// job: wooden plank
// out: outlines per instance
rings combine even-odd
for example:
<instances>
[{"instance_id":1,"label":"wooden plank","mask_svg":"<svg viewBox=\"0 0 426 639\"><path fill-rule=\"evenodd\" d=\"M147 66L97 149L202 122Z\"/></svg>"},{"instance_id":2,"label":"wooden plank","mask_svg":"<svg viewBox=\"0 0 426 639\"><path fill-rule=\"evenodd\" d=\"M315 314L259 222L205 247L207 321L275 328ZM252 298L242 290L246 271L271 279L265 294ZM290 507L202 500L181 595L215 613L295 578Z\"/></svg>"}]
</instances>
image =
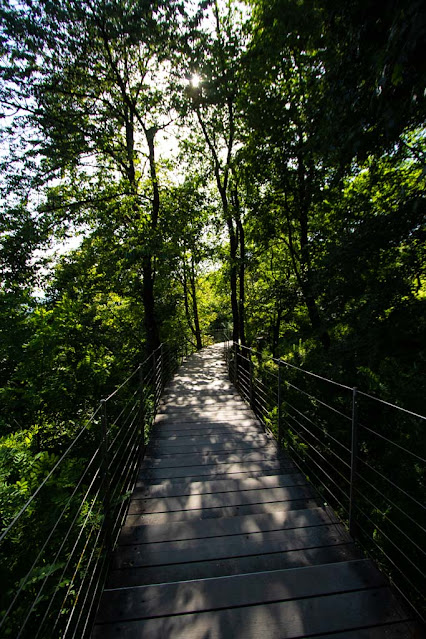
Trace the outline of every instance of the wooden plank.
<instances>
[{"instance_id":1,"label":"wooden plank","mask_svg":"<svg viewBox=\"0 0 426 639\"><path fill-rule=\"evenodd\" d=\"M361 554L353 543L331 546L309 548L281 553L265 553L243 557L234 557L212 561L190 562L190 563L161 566L150 566L110 571L108 579L108 588L128 587L138 585L182 581L220 576L233 575L292 568L345 561L360 558Z\"/></svg>"},{"instance_id":2,"label":"wooden plank","mask_svg":"<svg viewBox=\"0 0 426 639\"><path fill-rule=\"evenodd\" d=\"M235 414L236 411L242 411L248 414L252 412L242 400L228 400L222 404L224 405L215 403L209 405L198 407L194 406L189 408L185 406L168 405L161 408L158 412L158 414L181 416L189 412L194 416L209 417L219 413L224 413Z\"/></svg>"},{"instance_id":3,"label":"wooden plank","mask_svg":"<svg viewBox=\"0 0 426 639\"><path fill-rule=\"evenodd\" d=\"M159 414L179 413L192 412L196 414L210 413L213 411L226 411L233 412L241 410L249 410L247 404L238 396L233 396L223 395L220 399L211 397L204 398L201 396L179 401L180 400L165 400L159 405L158 410Z\"/></svg>"},{"instance_id":4,"label":"wooden plank","mask_svg":"<svg viewBox=\"0 0 426 639\"><path fill-rule=\"evenodd\" d=\"M247 515L278 512L290 510L295 510L321 506L317 499L294 499L296 500L250 504L195 510L189 510L161 513L146 513L138 515L127 515L125 526L133 526L149 524L162 524L180 521L188 521L196 519L212 519L222 517L234 517L242 515Z\"/></svg>"},{"instance_id":5,"label":"wooden plank","mask_svg":"<svg viewBox=\"0 0 426 639\"><path fill-rule=\"evenodd\" d=\"M181 403L192 402L217 402L221 403L228 400L238 402L243 401L236 388L229 385L220 389L219 388L201 387L196 388L192 387L186 392L181 389L169 389L165 391L160 401L159 408L172 404L180 405Z\"/></svg>"},{"instance_id":6,"label":"wooden plank","mask_svg":"<svg viewBox=\"0 0 426 639\"><path fill-rule=\"evenodd\" d=\"M206 399L210 398L219 400L228 397L235 399L241 399L241 397L238 393L233 385L228 382L228 384L221 387L211 387L207 385L203 387L200 385L190 387L186 390L178 387L167 387L160 402L161 406L169 400L178 401L184 400L188 398L193 399L201 398Z\"/></svg>"},{"instance_id":7,"label":"wooden plank","mask_svg":"<svg viewBox=\"0 0 426 639\"><path fill-rule=\"evenodd\" d=\"M283 552L311 547L330 546L347 542L347 537L343 532L343 528L335 525L323 524L308 528L268 531L218 538L211 538L207 544L204 540L186 540L129 546L119 546L115 552L112 564L114 569L134 567L174 564L195 561L204 561L230 557L257 555L262 553Z\"/></svg>"},{"instance_id":8,"label":"wooden plank","mask_svg":"<svg viewBox=\"0 0 426 639\"><path fill-rule=\"evenodd\" d=\"M178 425L174 425L170 428L165 428L163 425L155 430L153 432L154 441L158 439L162 440L166 439L183 437L188 438L193 437L208 438L212 436L216 437L220 437L222 441L232 438L240 438L269 436L265 432L254 426L246 426L240 427L234 424L220 424L216 427L214 423L207 422L202 424L193 423L184 425L183 429Z\"/></svg>"},{"instance_id":9,"label":"wooden plank","mask_svg":"<svg viewBox=\"0 0 426 639\"><path fill-rule=\"evenodd\" d=\"M250 490L264 488L281 487L306 484L307 480L301 473L297 471L293 473L283 474L278 474L262 477L249 477L242 479L228 479L197 481L171 481L165 480L162 484L147 485L143 482L138 482L132 495L133 499L170 497L174 496L223 492Z\"/></svg>"},{"instance_id":10,"label":"wooden plank","mask_svg":"<svg viewBox=\"0 0 426 639\"><path fill-rule=\"evenodd\" d=\"M263 428L259 422L250 416L242 416L234 413L230 416L220 417L216 419L200 419L198 416L191 419L191 415L185 416L185 419L174 419L170 418L158 421L154 424L155 428L155 432L160 432L171 429L182 430L186 429L191 430L199 428L208 428L217 429L220 427L227 429L240 429L240 433L250 429L259 432L263 432Z\"/></svg>"},{"instance_id":11,"label":"wooden plank","mask_svg":"<svg viewBox=\"0 0 426 639\"><path fill-rule=\"evenodd\" d=\"M198 407L209 406L215 406L219 407L230 402L231 405L237 404L246 408L246 406L238 393L234 392L228 392L212 394L208 394L203 391L198 393L190 393L182 394L178 396L171 393L165 395L159 405L159 412L163 412L163 409L173 406L186 408L190 406Z\"/></svg>"},{"instance_id":12,"label":"wooden plank","mask_svg":"<svg viewBox=\"0 0 426 639\"><path fill-rule=\"evenodd\" d=\"M261 430L259 426L240 426L236 421L233 425L231 422L205 422L201 423L193 422L180 425L178 423L172 424L170 428L162 424L156 427L154 431L154 437L162 439L173 437L197 437L198 434L201 437L209 437L213 435L217 437L238 437L242 436L247 437L256 437L261 435L265 435L265 431Z\"/></svg>"},{"instance_id":13,"label":"wooden plank","mask_svg":"<svg viewBox=\"0 0 426 639\"><path fill-rule=\"evenodd\" d=\"M221 427L218 430L210 427L198 429L173 430L155 433L153 442L158 442L159 446L163 443L174 442L178 445L182 445L179 440L185 441L196 440L198 436L201 439L208 439L212 438L217 439L226 440L234 438L243 441L255 440L258 438L267 437L264 432L254 429L245 429L239 432L232 428Z\"/></svg>"},{"instance_id":14,"label":"wooden plank","mask_svg":"<svg viewBox=\"0 0 426 639\"><path fill-rule=\"evenodd\" d=\"M219 430L235 430L235 432L248 433L250 430L252 435L255 432L264 433L265 431L262 424L251 415L241 415L237 412L223 418L211 419L190 418L190 414L180 419L176 419L165 416L167 418L154 422L154 433L160 433L164 430L176 429L179 430L193 430L199 428L211 428L216 431ZM188 433L189 436L195 433Z\"/></svg>"},{"instance_id":15,"label":"wooden plank","mask_svg":"<svg viewBox=\"0 0 426 639\"><path fill-rule=\"evenodd\" d=\"M352 639L363 629L401 627L402 616L382 578L367 560L353 561L361 556L345 530L325 508L317 507L321 501L286 455L279 455L275 443L225 378L225 366L217 361L218 349L213 348L193 356L168 388L155 421L154 435L138 481L108 579L108 586L119 590L105 593L94 637L117 637L161 639L249 639L309 636L330 636Z\"/></svg>"},{"instance_id":16,"label":"wooden plank","mask_svg":"<svg viewBox=\"0 0 426 639\"><path fill-rule=\"evenodd\" d=\"M310 639L424 639L425 635L424 631L420 628L416 628L417 624L412 621L408 622L394 622L382 625L372 627L362 628L330 634L310 635Z\"/></svg>"},{"instance_id":17,"label":"wooden plank","mask_svg":"<svg viewBox=\"0 0 426 639\"><path fill-rule=\"evenodd\" d=\"M279 474L296 473L300 472L296 466L282 463L281 467L277 469L264 469L260 472L258 471L236 472L230 474L224 473L220 473L212 475L197 475L170 477L166 479L152 476L148 476L146 469L140 472L139 478L137 482L137 486L146 486L144 485L157 486L166 482L171 484L186 481L189 483L194 482L202 482L207 480L222 481L230 479L241 479L265 477Z\"/></svg>"},{"instance_id":18,"label":"wooden plank","mask_svg":"<svg viewBox=\"0 0 426 639\"><path fill-rule=\"evenodd\" d=\"M386 585L385 579L370 561L364 559L347 562L251 574L139 587L105 592L101 604L102 613L98 619L99 623L109 623L119 620L143 619L244 606L270 602L285 601L307 597L345 592L351 590L358 590Z\"/></svg>"},{"instance_id":19,"label":"wooden plank","mask_svg":"<svg viewBox=\"0 0 426 639\"><path fill-rule=\"evenodd\" d=\"M254 490L234 491L178 496L180 497L168 497L153 499L148 498L142 499L132 498L128 509L129 514L137 514L147 512L169 512L183 510L197 510L239 505L289 501L294 499L313 498L315 494L310 484L299 486L279 487L264 489L260 488Z\"/></svg>"},{"instance_id":20,"label":"wooden plank","mask_svg":"<svg viewBox=\"0 0 426 639\"><path fill-rule=\"evenodd\" d=\"M192 444L186 443L182 445L171 444L165 444L157 442L149 447L147 451L148 458L155 458L159 456L166 457L172 455L186 454L187 455L201 454L220 453L242 451L250 451L261 450L267 447L271 446L271 440L267 438L259 439L252 438L252 440L247 442L243 440L235 438L229 439L224 439L224 441L216 443L206 441L202 444L201 440L198 444Z\"/></svg>"},{"instance_id":21,"label":"wooden plank","mask_svg":"<svg viewBox=\"0 0 426 639\"><path fill-rule=\"evenodd\" d=\"M242 425L252 425L259 426L259 422L255 417L251 409L247 407L238 411L230 410L213 410L200 415L199 412L186 411L175 413L158 413L153 424L170 424L177 421L182 425L191 423L206 422L212 423L216 422L224 422L230 423L235 422L242 423Z\"/></svg>"},{"instance_id":22,"label":"wooden plank","mask_svg":"<svg viewBox=\"0 0 426 639\"><path fill-rule=\"evenodd\" d=\"M186 446L174 447L150 446L146 452L146 458L149 464L151 460L165 459L165 461L171 457L181 459L183 455L188 455L187 461L194 458L216 455L227 455L232 454L239 455L244 453L267 452L277 452L276 446L270 441L258 444L251 442L245 443L236 441L225 442L221 444L207 444L203 446Z\"/></svg>"},{"instance_id":23,"label":"wooden plank","mask_svg":"<svg viewBox=\"0 0 426 639\"><path fill-rule=\"evenodd\" d=\"M247 534L260 531L282 530L288 528L295 528L319 525L325 523L329 524L333 521L326 510L322 508L315 508L311 509L301 509L294 511L280 511L272 513L204 520L196 520L158 525L150 525L130 527L123 527L118 541L118 545L129 545L167 541L175 541L187 539L195 539L243 534Z\"/></svg>"},{"instance_id":24,"label":"wooden plank","mask_svg":"<svg viewBox=\"0 0 426 639\"><path fill-rule=\"evenodd\" d=\"M262 432L253 431L252 433L238 433L225 431L214 432L209 435L196 435L178 434L180 435L170 434L162 438L156 437L150 444L155 448L159 447L170 448L177 446L197 445L201 446L213 444L219 444L223 442L232 442L230 441L249 443L255 442L266 443L274 440L269 436Z\"/></svg>"},{"instance_id":25,"label":"wooden plank","mask_svg":"<svg viewBox=\"0 0 426 639\"><path fill-rule=\"evenodd\" d=\"M378 625L404 619L395 605L395 601L388 588L381 587L365 590L258 605L174 616L115 623L97 626L93 637L107 639L118 635L126 639L206 639L258 639L267 633L268 639L277 639L303 637L315 634L353 629L370 625Z\"/></svg>"},{"instance_id":26,"label":"wooden plank","mask_svg":"<svg viewBox=\"0 0 426 639\"><path fill-rule=\"evenodd\" d=\"M164 468L176 468L182 466L204 466L239 463L255 462L267 460L275 460L277 456L277 452L275 447L272 446L252 452L247 452L243 451L238 453L205 453L207 454L198 453L187 455L183 454L175 457L174 456L158 458L146 457L145 462L151 469Z\"/></svg>"},{"instance_id":27,"label":"wooden plank","mask_svg":"<svg viewBox=\"0 0 426 639\"><path fill-rule=\"evenodd\" d=\"M257 473L261 475L268 471L275 471L279 470L285 473L285 469L294 469L295 465L289 462L283 461L276 459L269 459L256 462L236 463L228 463L207 465L183 466L182 467L152 468L143 467L139 476L140 479L156 478L163 479L169 478L190 477L195 477L200 478L219 475L231 475L237 473L245 473L252 474Z\"/></svg>"},{"instance_id":28,"label":"wooden plank","mask_svg":"<svg viewBox=\"0 0 426 639\"><path fill-rule=\"evenodd\" d=\"M240 396L231 382L222 382L221 387L211 387L208 385L203 386L199 384L195 386L191 386L190 388L181 388L175 387L171 384L167 385L165 388L163 397L160 404L164 401L166 401L170 398L178 398L197 397L201 396L219 398L226 396L229 394L234 398L240 398Z\"/></svg>"}]
</instances>

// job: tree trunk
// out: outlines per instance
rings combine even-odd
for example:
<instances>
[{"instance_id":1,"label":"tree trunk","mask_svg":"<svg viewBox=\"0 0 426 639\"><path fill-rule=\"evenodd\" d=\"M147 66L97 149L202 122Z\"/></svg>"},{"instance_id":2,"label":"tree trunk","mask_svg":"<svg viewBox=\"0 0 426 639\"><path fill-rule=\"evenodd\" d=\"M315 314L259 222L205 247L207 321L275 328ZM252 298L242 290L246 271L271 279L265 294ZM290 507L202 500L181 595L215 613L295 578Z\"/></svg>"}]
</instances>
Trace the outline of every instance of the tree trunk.
<instances>
[{"instance_id":1,"label":"tree trunk","mask_svg":"<svg viewBox=\"0 0 426 639\"><path fill-rule=\"evenodd\" d=\"M220 193L229 235L230 249L229 255L230 261L230 277L231 299L231 304L233 323L233 341L238 343L240 332L237 285L237 262L238 244L237 229L235 229L233 220L230 214L228 200L226 190L220 187Z\"/></svg>"},{"instance_id":2,"label":"tree trunk","mask_svg":"<svg viewBox=\"0 0 426 639\"><path fill-rule=\"evenodd\" d=\"M238 240L236 230L235 230L232 218L228 217L227 219L227 223L230 241L230 277L231 299L231 303L233 322L233 341L238 342L240 335L239 310L238 307L237 278L237 262Z\"/></svg>"},{"instance_id":3,"label":"tree trunk","mask_svg":"<svg viewBox=\"0 0 426 639\"><path fill-rule=\"evenodd\" d=\"M239 197L237 188L235 185L231 193L235 222L237 230L237 245L239 245L239 270L238 268L239 286L238 312L239 314L239 336L242 345L246 345L245 328L245 234L243 224L241 218Z\"/></svg>"},{"instance_id":4,"label":"tree trunk","mask_svg":"<svg viewBox=\"0 0 426 639\"><path fill-rule=\"evenodd\" d=\"M237 225L240 251L239 278L239 334L242 345L246 345L245 326L245 235L243 225L239 216L239 214L236 221Z\"/></svg>"},{"instance_id":5,"label":"tree trunk","mask_svg":"<svg viewBox=\"0 0 426 639\"><path fill-rule=\"evenodd\" d=\"M221 164L214 143L210 137L199 106L196 106L196 114L204 136L212 157L215 177L217 186L222 202L222 207L228 230L230 242L230 275L231 303L233 323L233 341L238 342L240 333L239 324L238 299L237 288L237 260L238 244L232 216L230 215L227 191L232 152L234 137L234 120L232 104L232 98L227 101L230 121L230 127L229 138L227 144L227 158L222 178L221 175ZM219 9L216 1L215 7L216 25L219 33Z\"/></svg>"},{"instance_id":6,"label":"tree trunk","mask_svg":"<svg viewBox=\"0 0 426 639\"><path fill-rule=\"evenodd\" d=\"M189 306L188 291L187 277L186 270L186 259L184 255L183 260L183 278L184 300L185 314L189 328L190 328L191 332L195 337L196 334L195 329L192 323Z\"/></svg>"},{"instance_id":7,"label":"tree trunk","mask_svg":"<svg viewBox=\"0 0 426 639\"><path fill-rule=\"evenodd\" d=\"M308 214L310 203L310 199L306 192L306 172L304 164L299 156L298 162L299 202L300 243L300 254L302 287L302 293L307 309L312 328L319 338L322 344L327 351L330 346L331 340L328 332L323 325L320 315L315 297L312 291L312 278L310 250L308 236Z\"/></svg>"},{"instance_id":8,"label":"tree trunk","mask_svg":"<svg viewBox=\"0 0 426 639\"><path fill-rule=\"evenodd\" d=\"M273 330L272 351L273 357L278 357L278 351L279 339L281 320L282 314L282 310L279 305L277 311L276 319L273 326Z\"/></svg>"},{"instance_id":9,"label":"tree trunk","mask_svg":"<svg viewBox=\"0 0 426 639\"><path fill-rule=\"evenodd\" d=\"M143 295L144 317L144 323L146 335L146 349L149 356L160 344L159 334L155 314L154 287L154 276L152 268L152 259L150 255L143 258Z\"/></svg>"},{"instance_id":10,"label":"tree trunk","mask_svg":"<svg viewBox=\"0 0 426 639\"><path fill-rule=\"evenodd\" d=\"M155 311L154 280L154 272L152 266L152 254L143 258L143 289L144 321L146 333L147 349L148 355L160 345L159 331ZM151 205L151 227L153 231L157 228L160 204L159 190L156 172L154 139L155 133L154 129L145 130L147 143L149 150L149 162L153 193Z\"/></svg>"},{"instance_id":11,"label":"tree trunk","mask_svg":"<svg viewBox=\"0 0 426 639\"><path fill-rule=\"evenodd\" d=\"M150 173L153 191L151 209L151 225L154 230L157 226L160 206L160 198L155 159L155 150L154 139L156 131L155 129L148 129L146 132L146 136L149 152L149 159Z\"/></svg>"},{"instance_id":12,"label":"tree trunk","mask_svg":"<svg viewBox=\"0 0 426 639\"><path fill-rule=\"evenodd\" d=\"M229 206L226 188L221 187L219 179L217 182L219 191L221 196L222 204L229 235L230 249L229 255L230 261L230 278L231 300L231 304L233 323L233 329L232 338L234 342L238 342L240 335L239 310L238 308L237 275L238 231L234 226L234 222L229 210Z\"/></svg>"},{"instance_id":13,"label":"tree trunk","mask_svg":"<svg viewBox=\"0 0 426 639\"><path fill-rule=\"evenodd\" d=\"M308 284L307 283L302 291L312 328L320 340L325 350L328 350L331 344L330 335L322 323L315 297L309 292Z\"/></svg>"},{"instance_id":14,"label":"tree trunk","mask_svg":"<svg viewBox=\"0 0 426 639\"><path fill-rule=\"evenodd\" d=\"M191 291L193 310L193 315L194 321L196 342L198 351L202 348L202 341L199 320L197 300L196 294L195 277L194 263L193 256L191 256L191 276L190 274Z\"/></svg>"}]
</instances>

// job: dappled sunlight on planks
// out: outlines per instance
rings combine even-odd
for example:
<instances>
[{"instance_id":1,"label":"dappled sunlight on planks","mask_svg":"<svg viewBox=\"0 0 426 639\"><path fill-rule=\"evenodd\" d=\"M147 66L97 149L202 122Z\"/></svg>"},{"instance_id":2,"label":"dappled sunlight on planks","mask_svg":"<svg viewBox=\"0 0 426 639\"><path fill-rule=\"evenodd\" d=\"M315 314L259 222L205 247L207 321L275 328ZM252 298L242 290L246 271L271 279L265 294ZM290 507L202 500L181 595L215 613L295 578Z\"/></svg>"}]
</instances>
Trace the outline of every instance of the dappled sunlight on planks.
<instances>
[{"instance_id":1,"label":"dappled sunlight on planks","mask_svg":"<svg viewBox=\"0 0 426 639\"><path fill-rule=\"evenodd\" d=\"M93 634L93 639L245 639L328 636L330 632L335 639L391 639L411 637L412 626L406 624L407 614L396 602L384 578L371 562L363 558L346 531L291 460L279 450L270 433L266 432L226 378L226 370L220 359L220 347L212 346L190 357L168 386L156 419L153 438L140 471L114 557Z\"/></svg>"}]
</instances>

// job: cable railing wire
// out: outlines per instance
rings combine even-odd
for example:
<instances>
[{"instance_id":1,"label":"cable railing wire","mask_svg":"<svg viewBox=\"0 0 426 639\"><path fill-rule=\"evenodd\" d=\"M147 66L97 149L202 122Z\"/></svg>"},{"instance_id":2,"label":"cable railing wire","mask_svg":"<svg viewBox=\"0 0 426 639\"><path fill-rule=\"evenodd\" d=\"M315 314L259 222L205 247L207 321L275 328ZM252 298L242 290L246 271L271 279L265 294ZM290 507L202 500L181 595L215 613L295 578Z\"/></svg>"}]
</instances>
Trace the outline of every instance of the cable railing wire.
<instances>
[{"instance_id":1,"label":"cable railing wire","mask_svg":"<svg viewBox=\"0 0 426 639\"><path fill-rule=\"evenodd\" d=\"M0 535L0 544L23 514L28 508L37 496L41 490L46 484L63 461L68 455L77 442L83 434L88 426L88 423L84 425L78 434L72 442L41 483L27 501L17 514L12 521ZM93 415L90 421L92 420L99 410L99 408Z\"/></svg>"},{"instance_id":2,"label":"cable railing wire","mask_svg":"<svg viewBox=\"0 0 426 639\"><path fill-rule=\"evenodd\" d=\"M384 475L370 464L364 460L360 458L361 463L365 465L368 469L375 473L379 476L391 486L397 490L407 498L409 499L421 509L426 510L426 505L420 502L406 491L394 482Z\"/></svg>"},{"instance_id":3,"label":"cable railing wire","mask_svg":"<svg viewBox=\"0 0 426 639\"><path fill-rule=\"evenodd\" d=\"M118 388L113 391L110 395L105 398L105 401L108 401L118 394L121 389L125 387L128 383L139 371L140 366L133 371L123 383L118 386Z\"/></svg>"},{"instance_id":4,"label":"cable railing wire","mask_svg":"<svg viewBox=\"0 0 426 639\"><path fill-rule=\"evenodd\" d=\"M68 561L65 566L61 575L60 582L64 578L67 568L70 563L84 530L85 525L93 509L93 507L96 502L96 493L94 498L92 498L92 503L86 516L86 520L81 527L80 532L74 545L72 552L69 554ZM40 598L47 583L49 575L44 580L38 592L24 621L21 625L20 631L18 637L22 636L22 633L32 614ZM64 548L67 540L72 531L72 526L65 536L61 545L54 559L54 563L57 561L63 548ZM46 619L51 607L51 604L54 600L58 587L56 587L53 596L50 600L47 610L40 624L40 629L41 629ZM96 479L99 471L98 470L81 504L82 507L92 486ZM77 510L76 518L77 518L81 508ZM39 633L35 636L39 636ZM66 599L68 596L67 592ZM70 588L69 586L68 593Z\"/></svg>"},{"instance_id":5,"label":"cable railing wire","mask_svg":"<svg viewBox=\"0 0 426 639\"><path fill-rule=\"evenodd\" d=\"M313 446L300 432L296 431L293 426L293 431L308 445L320 455L323 460L332 467L334 471L338 473L341 479L347 483L351 483L350 482L349 478L344 476L343 474L334 467L331 461L326 459L322 453ZM322 447L323 443L315 434L310 431L300 422L294 417L287 413L287 416L291 418L299 426L305 430L307 434L308 434ZM340 462L350 468L350 466L334 451L330 449L327 449L327 452Z\"/></svg>"},{"instance_id":6,"label":"cable railing wire","mask_svg":"<svg viewBox=\"0 0 426 639\"><path fill-rule=\"evenodd\" d=\"M426 417L351 387L276 358L268 357L256 350L229 340L224 344L224 356L230 379L250 406L265 428L271 431L299 467L333 506L352 536L376 562L384 566L392 583L409 603L420 619L424 619L426 610L424 602L417 594L422 591L418 567L422 561L424 540L421 536L426 530L422 524L425 506L422 501L425 458L420 449L422 430ZM399 551L399 555L390 561L388 547ZM407 440L415 451L407 449ZM368 518L370 529L365 523L364 516ZM371 472L376 479L372 482ZM349 493L342 489L348 487Z\"/></svg>"},{"instance_id":7,"label":"cable railing wire","mask_svg":"<svg viewBox=\"0 0 426 639\"><path fill-rule=\"evenodd\" d=\"M361 475L359 475L359 479L363 481L371 488L376 492L385 500L389 503L389 505L398 510L403 515L411 521L415 525L420 528L420 530L426 535L426 528L420 524L418 520L415 519L399 506L392 500L381 491L376 486Z\"/></svg>"},{"instance_id":8,"label":"cable railing wire","mask_svg":"<svg viewBox=\"0 0 426 639\"><path fill-rule=\"evenodd\" d=\"M392 441L388 438L360 423L360 427L370 433L402 451L410 455L415 458L421 462L426 464L426 459L420 456L397 443Z\"/></svg>"},{"instance_id":9,"label":"cable railing wire","mask_svg":"<svg viewBox=\"0 0 426 639\"><path fill-rule=\"evenodd\" d=\"M393 521L389 515L382 510L374 503L363 493L357 488L355 488L356 492L360 495L360 497L368 503L372 507L374 511L381 513L382 516L386 516L386 521L388 522L397 529L399 533L406 538L408 542L415 546L417 551L422 554L426 556L426 551L420 546L404 531Z\"/></svg>"},{"instance_id":10,"label":"cable railing wire","mask_svg":"<svg viewBox=\"0 0 426 639\"><path fill-rule=\"evenodd\" d=\"M1 594L0 635L16 639L49 639L53 636L85 638L89 636L107 572L113 546L116 542L127 511L129 495L136 481L139 467L164 388L184 357L194 349L186 344L177 347L163 343L98 405L40 483L0 534L0 558L9 559L7 571L8 584ZM35 549L31 555L23 549L29 545ZM57 497L59 486L61 498Z\"/></svg>"},{"instance_id":11,"label":"cable railing wire","mask_svg":"<svg viewBox=\"0 0 426 639\"><path fill-rule=\"evenodd\" d=\"M406 555L401 549L382 529L382 528L363 511L357 503L356 507L359 511L374 527L393 547L399 554L403 556L404 560L411 565L412 569L416 570L419 573L423 583L426 581L426 575L417 564Z\"/></svg>"},{"instance_id":12,"label":"cable railing wire","mask_svg":"<svg viewBox=\"0 0 426 639\"><path fill-rule=\"evenodd\" d=\"M139 388L135 388L137 389L135 390L118 415L114 420L110 426L110 430L115 426L125 412L133 398L135 397L138 392L140 392ZM139 371L139 368L136 370ZM107 400L106 400L104 401L109 401Z\"/></svg>"},{"instance_id":13,"label":"cable railing wire","mask_svg":"<svg viewBox=\"0 0 426 639\"><path fill-rule=\"evenodd\" d=\"M358 391L360 395L361 395L369 399L373 400L389 407L397 410L416 418L426 421L426 416L424 416L391 403L374 396L361 391Z\"/></svg>"},{"instance_id":14,"label":"cable railing wire","mask_svg":"<svg viewBox=\"0 0 426 639\"><path fill-rule=\"evenodd\" d=\"M315 465L340 492L347 498L348 494L344 490L321 466L306 450L304 455L307 456ZM301 434L294 430L290 424L290 427L295 435L300 438L303 442L309 446L309 444L305 438ZM331 462L328 462L320 452L315 447L311 446L310 449L318 455L325 462L331 464Z\"/></svg>"},{"instance_id":15,"label":"cable railing wire","mask_svg":"<svg viewBox=\"0 0 426 639\"><path fill-rule=\"evenodd\" d=\"M19 588L14 597L8 609L5 614L7 615L13 607L18 599L30 577L33 570L37 564L55 531L58 527L72 499L78 490L83 480L99 452L99 447L86 467L86 468L78 483L75 487L65 506L56 521L54 525L32 565L30 569L21 581Z\"/></svg>"},{"instance_id":16,"label":"cable railing wire","mask_svg":"<svg viewBox=\"0 0 426 639\"><path fill-rule=\"evenodd\" d=\"M342 443L327 431L326 431L317 424L306 415L304 414L294 406L286 399L286 404L287 408L291 408L293 410L301 417L307 421L313 426L324 433L325 436L330 439L345 451L345 452L350 453L350 449ZM344 463L349 467L351 466L342 460L340 460Z\"/></svg>"},{"instance_id":17,"label":"cable railing wire","mask_svg":"<svg viewBox=\"0 0 426 639\"><path fill-rule=\"evenodd\" d=\"M318 476L312 468L309 469L310 474L314 476L318 482L322 487L329 495L340 507L343 511L348 512L347 508L342 504L332 491ZM294 447L290 443L288 448L299 461L299 463L295 462L298 466L303 473L306 467L306 461Z\"/></svg>"},{"instance_id":18,"label":"cable railing wire","mask_svg":"<svg viewBox=\"0 0 426 639\"><path fill-rule=\"evenodd\" d=\"M386 561L387 561L394 571L408 583L412 593L414 592L419 599L423 598L423 591L419 589L417 585L403 572L396 562L392 560L389 556L377 543L373 538L372 542L375 547L383 556ZM419 616L423 622L424 618L420 612L419 614L419 609L407 595L407 591L394 581L392 584L405 602L413 612L415 616ZM372 549L365 548L365 551L370 558L374 560L376 555L370 550ZM368 532L358 521L358 527L366 536L370 536Z\"/></svg>"},{"instance_id":19,"label":"cable railing wire","mask_svg":"<svg viewBox=\"0 0 426 639\"><path fill-rule=\"evenodd\" d=\"M345 419L349 421L351 420L350 416L346 415L337 409L324 402L320 400L316 397L292 384L289 382L285 382L287 386L301 393L310 399L313 400L322 406L332 411Z\"/></svg>"}]
</instances>

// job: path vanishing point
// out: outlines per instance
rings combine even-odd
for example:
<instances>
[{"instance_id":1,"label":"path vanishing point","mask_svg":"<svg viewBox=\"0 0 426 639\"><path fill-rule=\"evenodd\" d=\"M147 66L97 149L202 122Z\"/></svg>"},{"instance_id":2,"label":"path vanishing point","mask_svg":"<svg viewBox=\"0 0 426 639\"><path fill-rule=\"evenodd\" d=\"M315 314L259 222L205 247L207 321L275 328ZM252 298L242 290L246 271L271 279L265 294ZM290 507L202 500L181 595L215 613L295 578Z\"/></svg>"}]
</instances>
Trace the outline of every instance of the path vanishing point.
<instances>
[{"instance_id":1,"label":"path vanishing point","mask_svg":"<svg viewBox=\"0 0 426 639\"><path fill-rule=\"evenodd\" d=\"M334 639L401 639L420 636L407 613L393 595L386 579L356 547L346 530L291 460L277 446L229 381L220 345L213 345L189 357L166 388L155 422L152 439L148 447L114 556L92 635L93 639L275 639L303 637L318 637Z\"/></svg>"}]
</instances>

